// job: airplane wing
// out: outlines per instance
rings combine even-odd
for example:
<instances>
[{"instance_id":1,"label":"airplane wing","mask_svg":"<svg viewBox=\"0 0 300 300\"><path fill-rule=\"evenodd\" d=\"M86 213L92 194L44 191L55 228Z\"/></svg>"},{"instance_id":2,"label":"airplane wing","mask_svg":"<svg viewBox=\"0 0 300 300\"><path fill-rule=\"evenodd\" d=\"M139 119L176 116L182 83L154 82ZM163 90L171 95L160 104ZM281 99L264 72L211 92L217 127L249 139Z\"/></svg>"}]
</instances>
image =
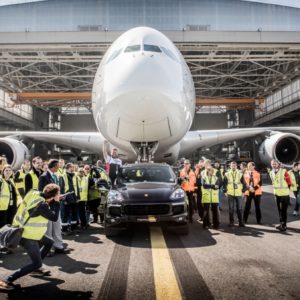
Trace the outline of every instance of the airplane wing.
<instances>
[{"instance_id":1,"label":"airplane wing","mask_svg":"<svg viewBox=\"0 0 300 300\"><path fill-rule=\"evenodd\" d=\"M101 152L105 138L101 134L97 132L54 132L32 131L2 131L0 134L0 138L9 139L13 139L21 141L31 140L44 142L49 143L57 144L63 146L89 151L96 152Z\"/></svg>"},{"instance_id":2,"label":"airplane wing","mask_svg":"<svg viewBox=\"0 0 300 300\"><path fill-rule=\"evenodd\" d=\"M77 149L102 154L105 138L99 132L58 132L26 131L2 131L0 134L0 155L6 155L8 162L15 170L19 168L25 159L30 157L29 152L28 145L32 144L32 141L37 141L54 144L67 147L73 149Z\"/></svg>"},{"instance_id":3,"label":"airplane wing","mask_svg":"<svg viewBox=\"0 0 300 300\"><path fill-rule=\"evenodd\" d=\"M268 164L273 158L278 160L287 166L291 166L292 162L300 160L300 127L268 127L266 128L263 127L259 128L239 128L231 129L209 130L189 131L185 136L180 143L180 157L188 156L197 149L205 147L206 148L219 144L223 144L232 141L252 139L259 136L263 138L263 142L261 143L259 155L263 163Z\"/></svg>"}]
</instances>

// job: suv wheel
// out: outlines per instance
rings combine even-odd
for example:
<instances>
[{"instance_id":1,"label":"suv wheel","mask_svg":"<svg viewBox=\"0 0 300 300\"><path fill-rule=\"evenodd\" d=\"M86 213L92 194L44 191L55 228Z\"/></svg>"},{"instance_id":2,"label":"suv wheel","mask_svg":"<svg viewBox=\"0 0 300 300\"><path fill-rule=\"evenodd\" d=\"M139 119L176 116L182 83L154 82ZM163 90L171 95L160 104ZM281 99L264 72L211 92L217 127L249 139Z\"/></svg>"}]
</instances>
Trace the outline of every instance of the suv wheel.
<instances>
[{"instance_id":1,"label":"suv wheel","mask_svg":"<svg viewBox=\"0 0 300 300\"><path fill-rule=\"evenodd\" d=\"M104 223L103 221L104 229L104 233L107 238L113 237L117 235L117 233L118 233L116 229L111 227L107 226L105 215L104 213Z\"/></svg>"}]
</instances>

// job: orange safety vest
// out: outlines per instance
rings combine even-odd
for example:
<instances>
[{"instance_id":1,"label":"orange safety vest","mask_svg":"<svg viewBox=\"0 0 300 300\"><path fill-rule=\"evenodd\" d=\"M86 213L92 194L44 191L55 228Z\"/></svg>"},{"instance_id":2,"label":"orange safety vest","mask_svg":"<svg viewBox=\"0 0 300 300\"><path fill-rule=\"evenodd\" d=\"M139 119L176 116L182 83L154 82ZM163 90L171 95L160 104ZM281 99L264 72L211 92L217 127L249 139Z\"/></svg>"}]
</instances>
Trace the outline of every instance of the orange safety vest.
<instances>
[{"instance_id":1,"label":"orange safety vest","mask_svg":"<svg viewBox=\"0 0 300 300\"><path fill-rule=\"evenodd\" d=\"M262 195L262 190L260 185L259 184L261 177L260 173L255 170L251 173L253 173L253 187L257 187L259 188L255 189L255 195ZM248 187L249 185L250 187L250 176L251 172L247 170L247 171L244 172L244 179ZM243 193L247 196L250 194L249 190L248 190Z\"/></svg>"},{"instance_id":2,"label":"orange safety vest","mask_svg":"<svg viewBox=\"0 0 300 300\"><path fill-rule=\"evenodd\" d=\"M195 190L196 178L195 174L193 170L190 170L188 174L186 173L185 169L182 169L180 172L180 177L185 177L189 178L189 180L185 180L182 184L181 186L184 191L189 192L194 192Z\"/></svg>"}]
</instances>

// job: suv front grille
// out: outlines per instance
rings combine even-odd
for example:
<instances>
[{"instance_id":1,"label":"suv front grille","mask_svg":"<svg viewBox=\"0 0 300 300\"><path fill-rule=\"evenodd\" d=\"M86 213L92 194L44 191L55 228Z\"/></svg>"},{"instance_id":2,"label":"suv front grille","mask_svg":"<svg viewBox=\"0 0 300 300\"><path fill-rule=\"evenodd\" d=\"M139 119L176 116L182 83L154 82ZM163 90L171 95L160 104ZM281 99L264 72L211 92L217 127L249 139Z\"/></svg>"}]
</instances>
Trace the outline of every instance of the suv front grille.
<instances>
[{"instance_id":1,"label":"suv front grille","mask_svg":"<svg viewBox=\"0 0 300 300\"><path fill-rule=\"evenodd\" d=\"M159 204L155 205L128 205L124 206L124 210L125 214L130 215L161 215L168 214L170 209L169 210L169 205L165 204Z\"/></svg>"}]
</instances>

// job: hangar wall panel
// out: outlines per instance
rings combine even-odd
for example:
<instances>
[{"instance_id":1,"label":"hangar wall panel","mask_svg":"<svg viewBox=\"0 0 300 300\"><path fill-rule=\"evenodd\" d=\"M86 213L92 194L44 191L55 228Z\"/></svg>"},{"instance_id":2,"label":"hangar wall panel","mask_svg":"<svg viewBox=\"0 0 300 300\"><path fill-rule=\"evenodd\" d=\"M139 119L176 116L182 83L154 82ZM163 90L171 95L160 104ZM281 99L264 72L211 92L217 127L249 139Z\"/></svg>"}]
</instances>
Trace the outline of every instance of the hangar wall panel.
<instances>
[{"instance_id":1,"label":"hangar wall panel","mask_svg":"<svg viewBox=\"0 0 300 300\"><path fill-rule=\"evenodd\" d=\"M4 6L0 8L0 31L86 31L105 30L125 30L137 26L150 26L160 30L179 30L193 28L197 30L216 30L255 31L259 30L266 31L300 31L300 9L282 6L247 2L236 0L143 0L47 0L49 1Z\"/></svg>"},{"instance_id":2,"label":"hangar wall panel","mask_svg":"<svg viewBox=\"0 0 300 300\"><path fill-rule=\"evenodd\" d=\"M219 113L215 114L196 114L195 116L190 130L196 130L215 129L223 129L228 127L227 124L227 118L226 114L220 113L222 114Z\"/></svg>"},{"instance_id":3,"label":"hangar wall panel","mask_svg":"<svg viewBox=\"0 0 300 300\"><path fill-rule=\"evenodd\" d=\"M93 115L62 115L61 122L61 131L83 132L86 131L96 132L97 130L94 120L92 116Z\"/></svg>"}]
</instances>

